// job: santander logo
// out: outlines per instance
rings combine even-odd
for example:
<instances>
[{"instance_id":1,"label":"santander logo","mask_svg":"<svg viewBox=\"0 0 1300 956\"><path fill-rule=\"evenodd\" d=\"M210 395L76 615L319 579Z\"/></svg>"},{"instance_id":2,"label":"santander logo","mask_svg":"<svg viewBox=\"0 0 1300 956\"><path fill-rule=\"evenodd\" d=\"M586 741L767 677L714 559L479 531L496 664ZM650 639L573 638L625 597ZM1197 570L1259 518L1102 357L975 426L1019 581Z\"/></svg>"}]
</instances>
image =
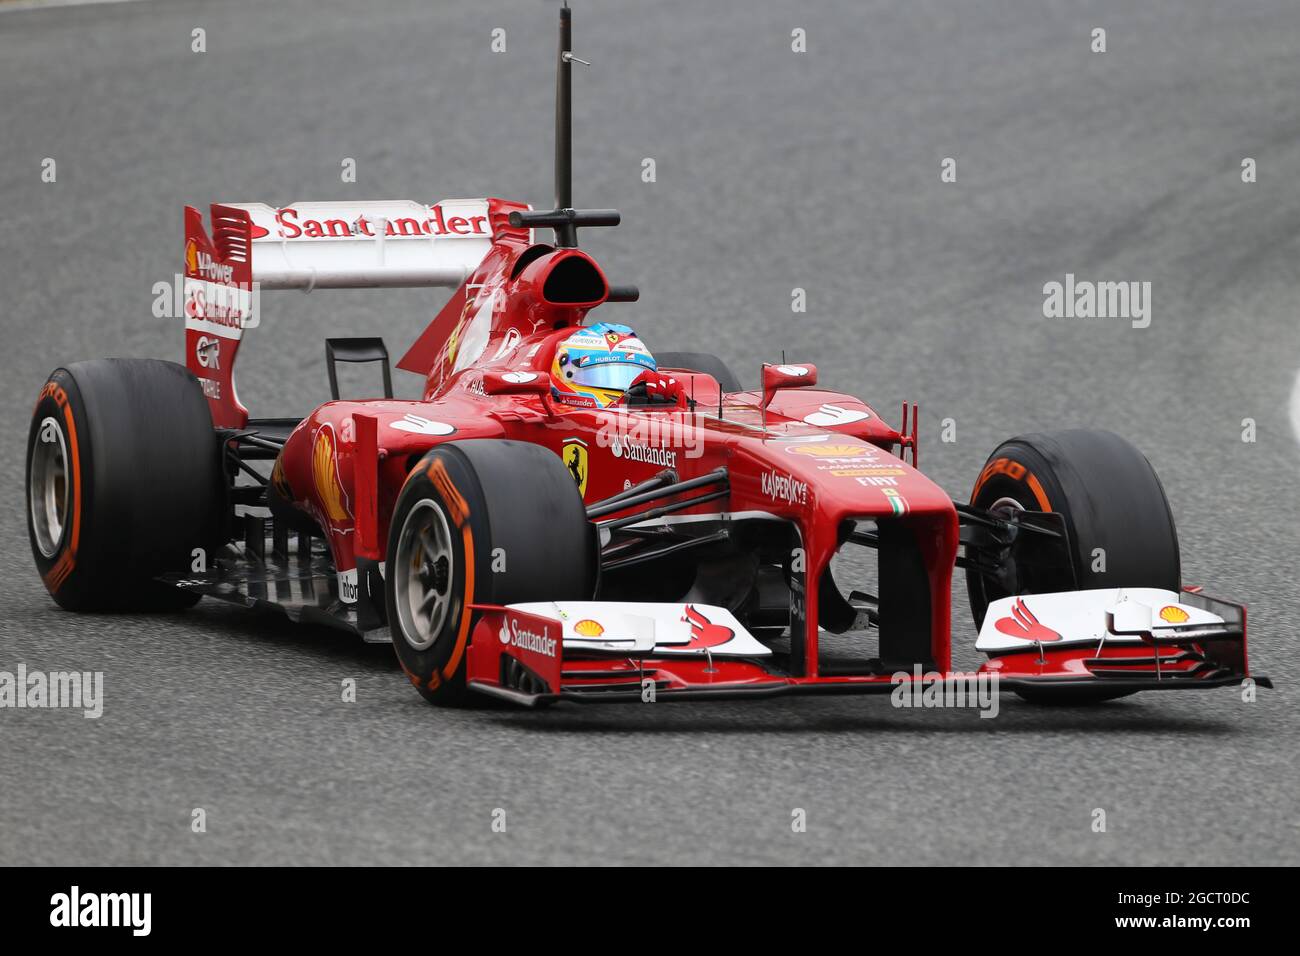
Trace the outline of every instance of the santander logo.
<instances>
[{"instance_id":1,"label":"santander logo","mask_svg":"<svg viewBox=\"0 0 1300 956\"><path fill-rule=\"evenodd\" d=\"M498 633L498 638L502 644L553 658L557 656L558 640L549 636L549 628L543 627L541 633L531 630L517 618L512 617L504 621Z\"/></svg>"},{"instance_id":2,"label":"santander logo","mask_svg":"<svg viewBox=\"0 0 1300 956\"><path fill-rule=\"evenodd\" d=\"M440 205L426 206L428 215L421 218L413 216L396 216L389 218L369 217L340 203L336 215L320 218L306 216L294 206L275 209L276 236L264 226L252 222L250 235L253 240L358 239L377 238L382 234L385 238L422 237L485 237L489 235L487 215L447 215Z\"/></svg>"}]
</instances>

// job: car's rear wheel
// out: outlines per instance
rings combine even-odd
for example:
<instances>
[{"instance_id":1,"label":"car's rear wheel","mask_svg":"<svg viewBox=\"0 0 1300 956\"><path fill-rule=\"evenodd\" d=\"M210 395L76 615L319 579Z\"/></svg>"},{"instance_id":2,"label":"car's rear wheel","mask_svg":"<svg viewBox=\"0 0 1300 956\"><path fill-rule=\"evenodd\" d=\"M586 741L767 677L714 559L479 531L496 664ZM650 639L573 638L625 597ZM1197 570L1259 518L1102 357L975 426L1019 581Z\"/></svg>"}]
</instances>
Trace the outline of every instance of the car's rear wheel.
<instances>
[{"instance_id":1,"label":"car's rear wheel","mask_svg":"<svg viewBox=\"0 0 1300 956\"><path fill-rule=\"evenodd\" d=\"M107 359L75 363L54 371L41 391L33 413L27 447L27 516L32 554L47 589L62 608L75 611L177 609L194 604L198 597L157 581L157 575L190 570L196 550L214 547L220 525L223 500L219 445L205 398L192 374L178 364L149 359Z\"/></svg>"},{"instance_id":2,"label":"car's rear wheel","mask_svg":"<svg viewBox=\"0 0 1300 956\"><path fill-rule=\"evenodd\" d=\"M386 572L387 615L394 648L401 665L421 694L433 704L456 706L467 702L466 653L478 615L471 606L545 600L589 599L597 588L598 554L593 525L587 520L583 501L567 469L553 452L529 443L500 440L449 442L430 451L411 471L398 498L390 526Z\"/></svg>"},{"instance_id":3,"label":"car's rear wheel","mask_svg":"<svg viewBox=\"0 0 1300 956\"><path fill-rule=\"evenodd\" d=\"M1003 443L990 455L972 491L971 504L996 512L1032 511L1061 513L1069 537L1070 570L1026 569L1019 573L1020 593L1117 587L1152 587L1178 591L1181 585L1180 556L1172 513L1163 488L1149 461L1127 441L1108 431L1079 429L1020 436ZM1124 696L1125 691L1079 688L1047 689L1018 692L1023 698L1043 703L1075 703ZM968 572L967 585L971 609L978 628L991 601L1008 596L991 578Z\"/></svg>"}]
</instances>

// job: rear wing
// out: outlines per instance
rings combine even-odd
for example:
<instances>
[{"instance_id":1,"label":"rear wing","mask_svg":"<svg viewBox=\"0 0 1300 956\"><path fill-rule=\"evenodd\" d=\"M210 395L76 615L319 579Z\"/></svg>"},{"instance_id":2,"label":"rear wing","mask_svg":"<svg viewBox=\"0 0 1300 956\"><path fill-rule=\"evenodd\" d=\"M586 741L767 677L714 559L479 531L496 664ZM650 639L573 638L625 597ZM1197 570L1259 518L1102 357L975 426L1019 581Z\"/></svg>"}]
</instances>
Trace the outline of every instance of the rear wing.
<instances>
[{"instance_id":1,"label":"rear wing","mask_svg":"<svg viewBox=\"0 0 1300 956\"><path fill-rule=\"evenodd\" d=\"M308 202L275 207L259 203L212 204L210 235L199 209L185 207L184 307L186 334L186 364L201 382L217 427L241 428L249 415L236 396L231 370L244 330L259 324L260 291L286 289L438 287L457 288L475 271L502 232L528 235L528 230L509 226L508 214L528 206L496 199L460 199L428 205L412 201Z\"/></svg>"},{"instance_id":2,"label":"rear wing","mask_svg":"<svg viewBox=\"0 0 1300 956\"><path fill-rule=\"evenodd\" d=\"M412 201L347 202L304 202L277 209L260 203L227 204L224 209L245 211L251 224L252 278L263 289L363 288L440 286L455 288L474 270L490 248L492 236L486 199L447 200L428 206Z\"/></svg>"}]
</instances>

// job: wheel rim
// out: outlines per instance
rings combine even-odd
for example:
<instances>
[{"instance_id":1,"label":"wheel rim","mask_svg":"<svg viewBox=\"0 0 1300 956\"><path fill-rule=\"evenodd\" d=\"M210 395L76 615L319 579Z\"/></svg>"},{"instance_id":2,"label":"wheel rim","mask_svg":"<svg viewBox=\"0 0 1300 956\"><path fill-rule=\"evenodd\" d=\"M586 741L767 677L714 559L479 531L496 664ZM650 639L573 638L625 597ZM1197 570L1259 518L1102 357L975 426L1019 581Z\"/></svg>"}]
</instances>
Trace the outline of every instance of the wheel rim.
<instances>
[{"instance_id":1,"label":"wheel rim","mask_svg":"<svg viewBox=\"0 0 1300 956\"><path fill-rule=\"evenodd\" d=\"M29 491L32 525L37 546L43 557L51 558L55 555L62 540L69 505L68 458L63 432L54 418L46 417L41 423L29 470Z\"/></svg>"},{"instance_id":2,"label":"wheel rim","mask_svg":"<svg viewBox=\"0 0 1300 956\"><path fill-rule=\"evenodd\" d=\"M452 579L455 565L450 529L442 511L432 499L423 499L415 504L408 513L398 539L396 558L396 605L403 639L415 650L428 650L442 630L453 603Z\"/></svg>"},{"instance_id":3,"label":"wheel rim","mask_svg":"<svg viewBox=\"0 0 1300 956\"><path fill-rule=\"evenodd\" d=\"M1033 569L1023 570L1016 567L1016 578L1018 587L1011 591L1005 590L999 583L980 578L986 602L1016 594L1030 594L1046 591L1062 590L1069 586L1064 582L1056 581L1049 576L1045 578L1041 573L1034 573ZM1013 518L1018 514L1030 511L1016 498L1008 495L998 498L987 508L990 514L1006 518Z\"/></svg>"},{"instance_id":4,"label":"wheel rim","mask_svg":"<svg viewBox=\"0 0 1300 956\"><path fill-rule=\"evenodd\" d=\"M980 574L973 582L985 607L993 601L1002 598L1008 597L1011 593L998 582L984 576ZM1019 500L1010 496L1002 496L986 507L989 513L1000 517L1009 518L1026 510Z\"/></svg>"},{"instance_id":5,"label":"wheel rim","mask_svg":"<svg viewBox=\"0 0 1300 956\"><path fill-rule=\"evenodd\" d=\"M987 509L990 513L1007 516L1026 510L1022 504L1016 499L1009 496L1003 496L996 501Z\"/></svg>"}]
</instances>

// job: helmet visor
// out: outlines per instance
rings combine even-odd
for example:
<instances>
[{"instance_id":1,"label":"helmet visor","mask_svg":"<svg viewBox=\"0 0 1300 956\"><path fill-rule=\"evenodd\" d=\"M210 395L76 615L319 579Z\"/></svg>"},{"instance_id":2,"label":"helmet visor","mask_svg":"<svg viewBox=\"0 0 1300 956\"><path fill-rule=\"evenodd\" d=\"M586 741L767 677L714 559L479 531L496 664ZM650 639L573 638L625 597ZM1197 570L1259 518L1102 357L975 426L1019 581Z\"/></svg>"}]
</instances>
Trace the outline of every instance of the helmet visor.
<instances>
[{"instance_id":1,"label":"helmet visor","mask_svg":"<svg viewBox=\"0 0 1300 956\"><path fill-rule=\"evenodd\" d=\"M625 391L640 374L653 366L624 360L614 361L602 361L598 359L587 364L580 360L571 380L578 385L595 388Z\"/></svg>"}]
</instances>

